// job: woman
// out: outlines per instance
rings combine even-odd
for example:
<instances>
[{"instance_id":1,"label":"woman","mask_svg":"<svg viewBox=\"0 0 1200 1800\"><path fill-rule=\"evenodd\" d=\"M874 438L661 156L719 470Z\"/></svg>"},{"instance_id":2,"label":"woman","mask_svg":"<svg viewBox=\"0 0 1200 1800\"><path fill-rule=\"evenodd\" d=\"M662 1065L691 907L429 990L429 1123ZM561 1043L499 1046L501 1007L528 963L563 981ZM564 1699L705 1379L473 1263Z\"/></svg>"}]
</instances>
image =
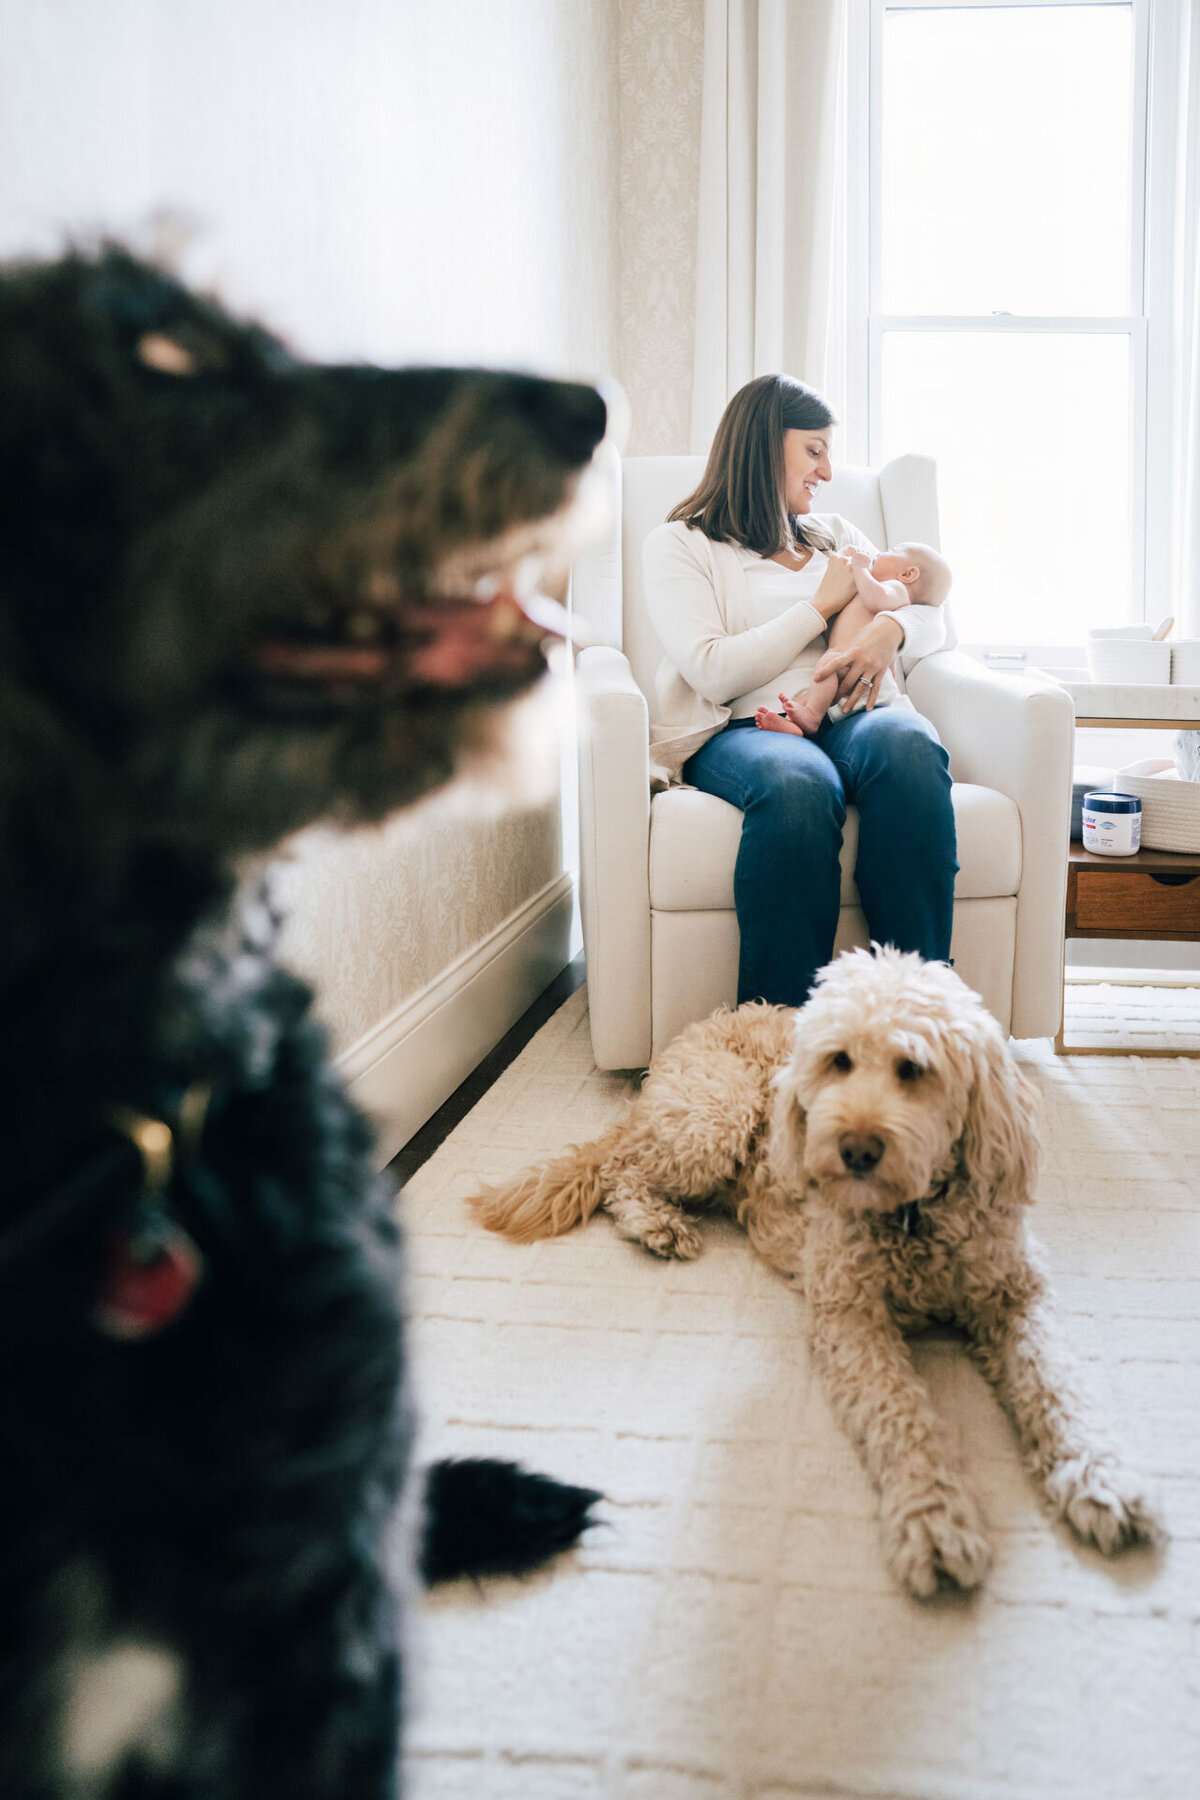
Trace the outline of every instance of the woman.
<instances>
[{"instance_id":1,"label":"woman","mask_svg":"<svg viewBox=\"0 0 1200 1800\"><path fill-rule=\"evenodd\" d=\"M829 452L834 416L817 394L790 377L770 375L749 382L730 402L720 422L700 486L645 541L645 588L648 611L668 657L658 673L658 717L652 751L658 778L679 779L734 804L745 814L733 886L741 937L738 999L802 1005L817 971L832 955L839 908L839 855L847 801L860 810L856 881L872 938L939 960L949 959L956 853L948 758L932 726L905 702L873 711L879 679L899 650L904 668L943 644L946 625L940 608L914 607L879 615L839 657L841 701L865 697L866 705L805 738L755 728L756 709L803 690L826 647L825 628L856 591L848 562L837 553L854 544L876 554L866 537L841 517L812 512L820 484L831 479Z\"/></svg>"}]
</instances>

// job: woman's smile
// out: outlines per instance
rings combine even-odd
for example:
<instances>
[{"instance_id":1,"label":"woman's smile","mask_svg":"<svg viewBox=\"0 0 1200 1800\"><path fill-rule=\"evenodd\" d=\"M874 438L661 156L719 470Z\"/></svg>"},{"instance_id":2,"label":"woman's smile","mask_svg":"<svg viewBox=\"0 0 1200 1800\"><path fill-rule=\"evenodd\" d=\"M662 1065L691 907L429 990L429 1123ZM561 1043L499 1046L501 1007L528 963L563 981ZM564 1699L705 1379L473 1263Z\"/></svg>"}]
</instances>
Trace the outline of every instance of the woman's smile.
<instances>
[{"instance_id":1,"label":"woman's smile","mask_svg":"<svg viewBox=\"0 0 1200 1800\"><path fill-rule=\"evenodd\" d=\"M794 515L806 513L811 510L821 483L830 480L832 472L829 457L830 432L828 427L814 433L790 428L784 432L783 444L785 473L785 492L788 511Z\"/></svg>"}]
</instances>

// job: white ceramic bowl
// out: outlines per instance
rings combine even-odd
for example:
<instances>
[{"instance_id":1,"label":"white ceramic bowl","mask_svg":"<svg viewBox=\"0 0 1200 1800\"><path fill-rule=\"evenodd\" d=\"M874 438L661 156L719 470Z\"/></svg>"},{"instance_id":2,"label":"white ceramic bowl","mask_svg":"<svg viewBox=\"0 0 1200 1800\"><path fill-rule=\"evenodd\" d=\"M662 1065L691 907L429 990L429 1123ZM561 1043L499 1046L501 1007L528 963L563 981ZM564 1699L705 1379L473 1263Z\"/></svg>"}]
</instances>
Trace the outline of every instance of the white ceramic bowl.
<instances>
[{"instance_id":1,"label":"white ceramic bowl","mask_svg":"<svg viewBox=\"0 0 1200 1800\"><path fill-rule=\"evenodd\" d=\"M1137 638L1088 635L1088 663L1093 682L1117 685L1165 685L1171 681L1172 647L1168 642Z\"/></svg>"}]
</instances>

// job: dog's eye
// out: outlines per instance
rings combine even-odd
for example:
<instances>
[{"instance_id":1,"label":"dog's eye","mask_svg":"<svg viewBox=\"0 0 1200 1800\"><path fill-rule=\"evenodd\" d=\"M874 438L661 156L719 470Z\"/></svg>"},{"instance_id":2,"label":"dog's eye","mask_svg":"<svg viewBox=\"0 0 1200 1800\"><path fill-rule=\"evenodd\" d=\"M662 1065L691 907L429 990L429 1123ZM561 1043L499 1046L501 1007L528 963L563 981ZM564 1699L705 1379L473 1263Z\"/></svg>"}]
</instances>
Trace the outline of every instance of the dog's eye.
<instances>
[{"instance_id":1,"label":"dog's eye","mask_svg":"<svg viewBox=\"0 0 1200 1800\"><path fill-rule=\"evenodd\" d=\"M848 1072L853 1068L852 1058L844 1051L840 1051L832 1057L830 1066L840 1072Z\"/></svg>"},{"instance_id":2,"label":"dog's eye","mask_svg":"<svg viewBox=\"0 0 1200 1800\"><path fill-rule=\"evenodd\" d=\"M920 1081L924 1076L926 1072L922 1066L909 1058L899 1060L896 1066L897 1077L901 1082L910 1083Z\"/></svg>"},{"instance_id":3,"label":"dog's eye","mask_svg":"<svg viewBox=\"0 0 1200 1800\"><path fill-rule=\"evenodd\" d=\"M205 371L225 369L229 360L226 349L215 336L184 324L168 332L150 331L142 334L137 343L137 355L140 362L158 373L176 377L190 377Z\"/></svg>"}]
</instances>

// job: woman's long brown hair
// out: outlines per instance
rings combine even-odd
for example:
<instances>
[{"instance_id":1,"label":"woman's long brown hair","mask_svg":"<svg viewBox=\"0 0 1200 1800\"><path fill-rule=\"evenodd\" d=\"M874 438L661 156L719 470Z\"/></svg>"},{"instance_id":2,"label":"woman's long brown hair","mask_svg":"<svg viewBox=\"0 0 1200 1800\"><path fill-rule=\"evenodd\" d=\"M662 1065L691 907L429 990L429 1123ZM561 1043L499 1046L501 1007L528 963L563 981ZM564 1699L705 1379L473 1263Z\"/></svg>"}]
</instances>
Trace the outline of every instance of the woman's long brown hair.
<instances>
[{"instance_id":1,"label":"woman's long brown hair","mask_svg":"<svg viewBox=\"0 0 1200 1800\"><path fill-rule=\"evenodd\" d=\"M827 551L835 549L835 540L822 526L787 511L783 440L787 429L815 431L836 423L832 410L813 390L787 375L765 375L746 383L730 400L720 420L699 487L668 514L668 519L700 530L712 540L737 543L767 558L801 544Z\"/></svg>"}]
</instances>

